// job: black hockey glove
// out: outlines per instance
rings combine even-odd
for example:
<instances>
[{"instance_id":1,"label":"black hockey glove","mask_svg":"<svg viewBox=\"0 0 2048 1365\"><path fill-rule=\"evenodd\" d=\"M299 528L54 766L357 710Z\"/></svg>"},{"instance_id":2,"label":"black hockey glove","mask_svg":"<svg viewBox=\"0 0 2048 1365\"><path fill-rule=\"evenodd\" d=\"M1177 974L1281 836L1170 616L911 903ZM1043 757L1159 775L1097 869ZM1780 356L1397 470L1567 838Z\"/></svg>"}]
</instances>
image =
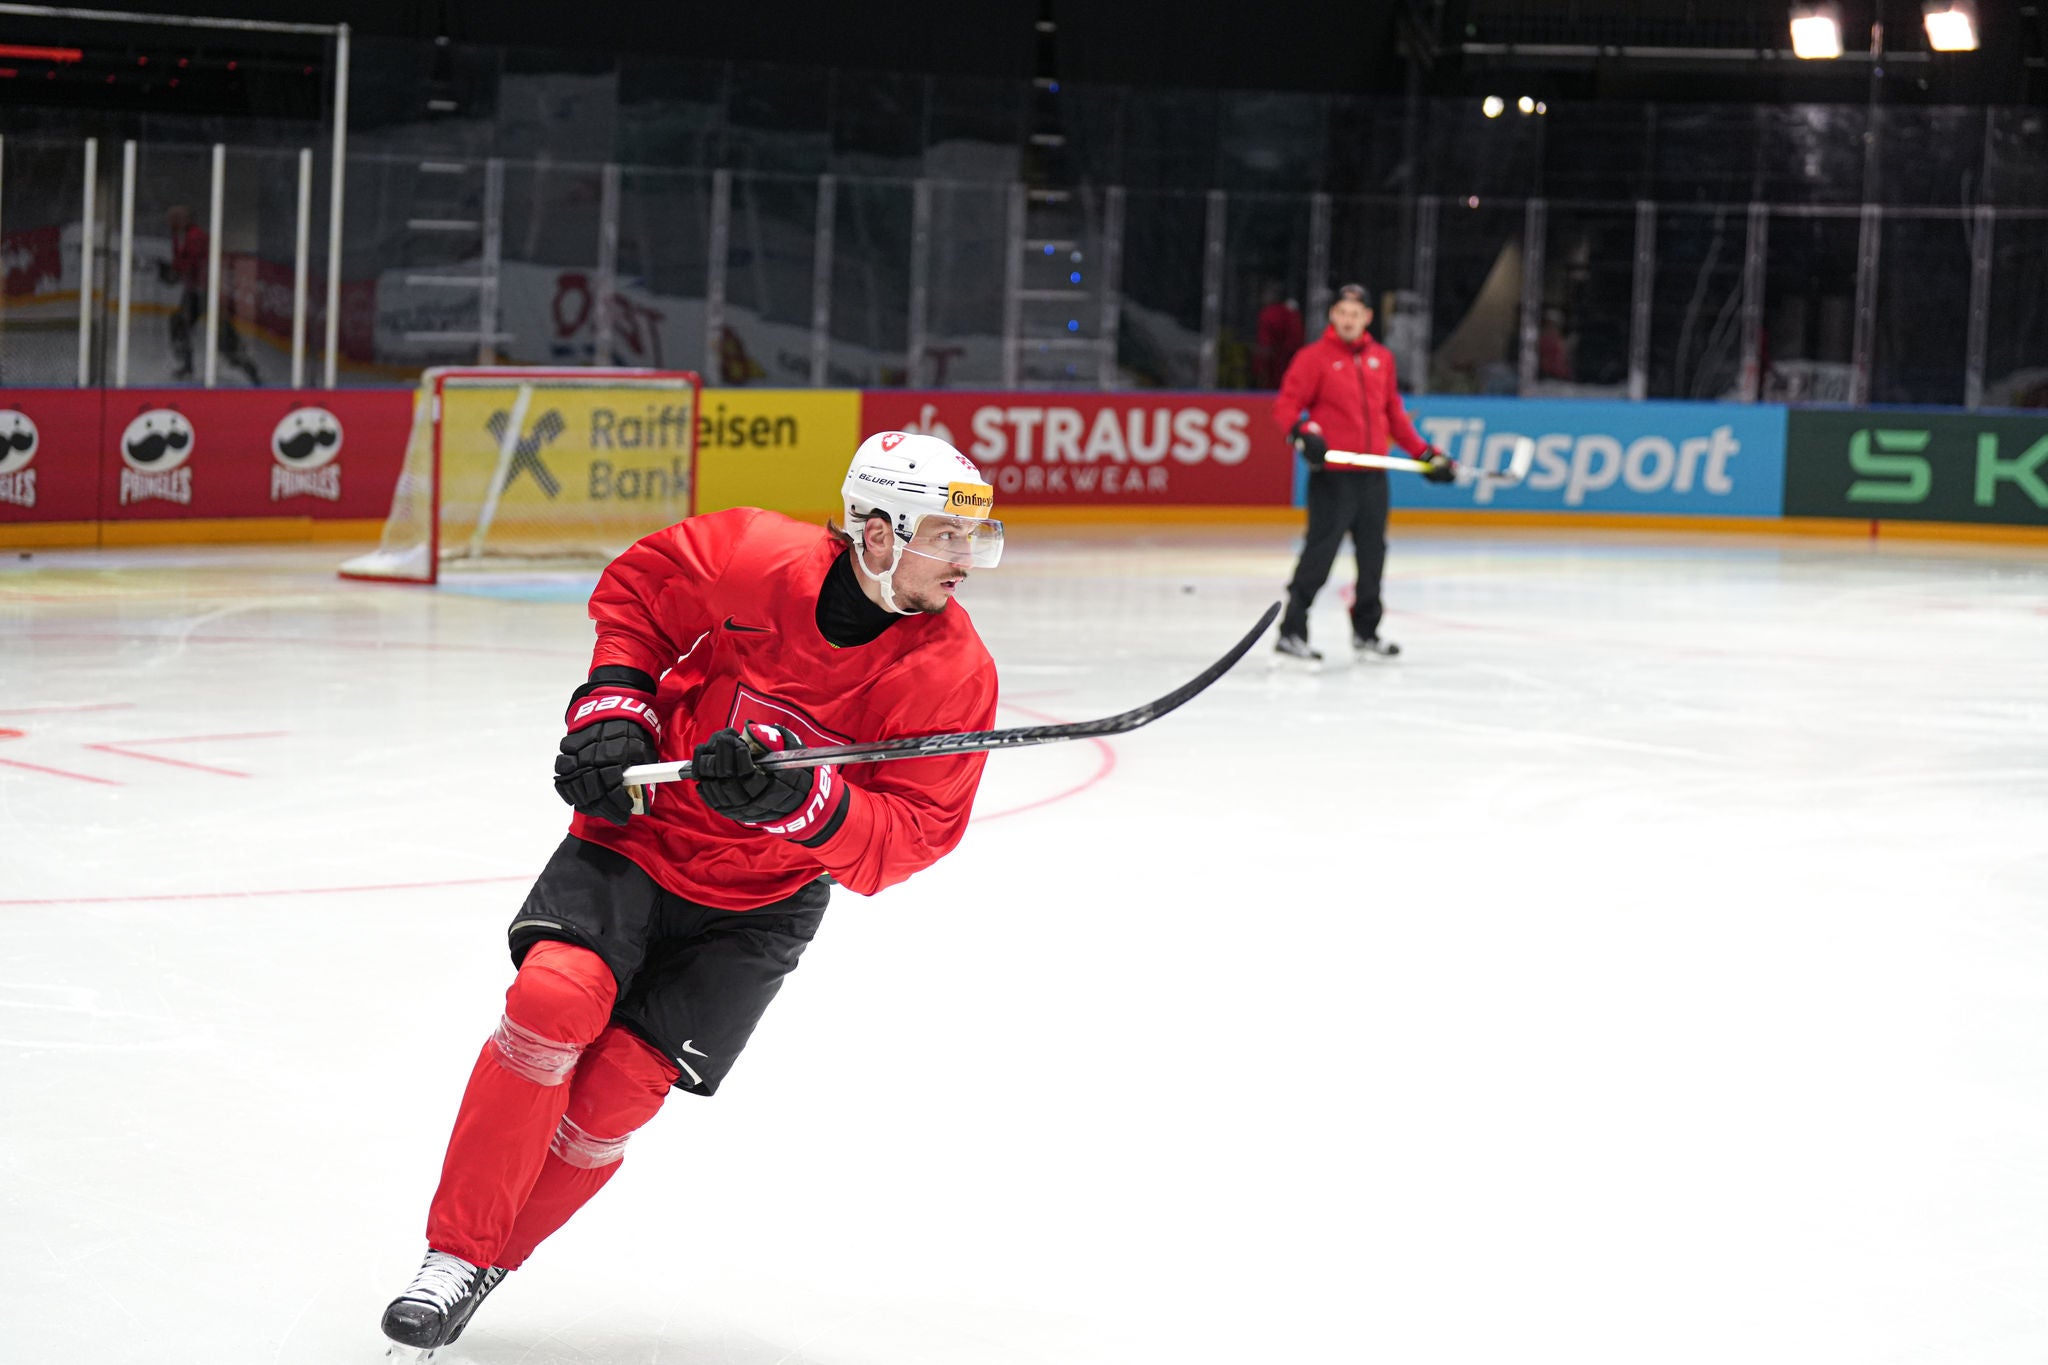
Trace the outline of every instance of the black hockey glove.
<instances>
[{"instance_id":1,"label":"black hockey glove","mask_svg":"<svg viewBox=\"0 0 2048 1365\"><path fill-rule=\"evenodd\" d=\"M638 670L606 665L593 671L592 679L574 692L566 717L568 732L560 743L553 782L560 797L580 813L624 826L632 812L632 801L623 784L624 767L659 761L660 721L654 710L654 680Z\"/></svg>"},{"instance_id":2,"label":"black hockey glove","mask_svg":"<svg viewBox=\"0 0 2048 1365\"><path fill-rule=\"evenodd\" d=\"M1422 472L1425 479L1434 483L1450 483L1456 480L1457 464L1440 450L1432 446L1426 448L1421 458L1429 467Z\"/></svg>"},{"instance_id":3,"label":"black hockey glove","mask_svg":"<svg viewBox=\"0 0 2048 1365\"><path fill-rule=\"evenodd\" d=\"M1317 469L1325 467L1328 444L1321 431L1319 425L1308 419L1304 418L1297 421L1289 432L1289 437L1296 451L1311 468Z\"/></svg>"},{"instance_id":4,"label":"black hockey glove","mask_svg":"<svg viewBox=\"0 0 2048 1365\"><path fill-rule=\"evenodd\" d=\"M741 729L723 728L697 747L693 756L693 773L700 796L711 809L735 821L809 845L822 842L841 824L849 794L832 764L811 768L762 769L753 760L764 753L802 747L798 737L786 728L747 721Z\"/></svg>"}]
</instances>

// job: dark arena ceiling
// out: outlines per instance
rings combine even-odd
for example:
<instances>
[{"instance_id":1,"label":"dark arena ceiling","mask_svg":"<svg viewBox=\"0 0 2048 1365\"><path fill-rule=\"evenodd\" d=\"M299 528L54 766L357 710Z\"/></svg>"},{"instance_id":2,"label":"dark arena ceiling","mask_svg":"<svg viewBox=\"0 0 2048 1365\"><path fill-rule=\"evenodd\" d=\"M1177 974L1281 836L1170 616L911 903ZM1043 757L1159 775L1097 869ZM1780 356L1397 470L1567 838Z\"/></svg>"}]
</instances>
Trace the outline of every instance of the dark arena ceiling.
<instances>
[{"instance_id":1,"label":"dark arena ceiling","mask_svg":"<svg viewBox=\"0 0 2048 1365\"><path fill-rule=\"evenodd\" d=\"M1427 95L1485 94L1506 81L1541 98L1678 102L1914 102L1948 104L2048 104L2048 0L1975 0L1981 48L1973 53L1931 53L1921 23L1922 0L1838 0L1845 54L1833 62L1798 61L1789 53L1790 0L1166 0L888 0L875 6L804 0L757 6L641 0L575 5L539 0L196 0L121 0L125 12L350 25L365 36L548 50L568 62L629 54L1020 80L1041 77L1109 85ZM51 70L29 63L1 67L0 101L133 107L171 98L202 99L222 112L308 114L319 85L302 79L324 63L324 41L306 36L225 34L0 13L0 44L75 47L82 55Z\"/></svg>"}]
</instances>

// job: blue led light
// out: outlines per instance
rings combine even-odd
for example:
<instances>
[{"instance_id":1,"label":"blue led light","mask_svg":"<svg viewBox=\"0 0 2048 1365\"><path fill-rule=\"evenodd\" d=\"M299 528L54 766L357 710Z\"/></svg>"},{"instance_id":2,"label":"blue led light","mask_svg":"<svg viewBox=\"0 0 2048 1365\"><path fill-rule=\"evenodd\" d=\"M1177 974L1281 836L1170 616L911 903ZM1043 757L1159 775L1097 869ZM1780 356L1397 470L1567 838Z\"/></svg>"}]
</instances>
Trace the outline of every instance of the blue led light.
<instances>
[{"instance_id":1,"label":"blue led light","mask_svg":"<svg viewBox=\"0 0 2048 1365\"><path fill-rule=\"evenodd\" d=\"M1070 332L1078 332L1080 325L1078 320L1069 320L1067 324L1067 330Z\"/></svg>"},{"instance_id":2,"label":"blue led light","mask_svg":"<svg viewBox=\"0 0 2048 1365\"><path fill-rule=\"evenodd\" d=\"M1078 284L1082 282L1082 276L1080 272L1072 272L1069 277L1071 283Z\"/></svg>"},{"instance_id":3,"label":"blue led light","mask_svg":"<svg viewBox=\"0 0 2048 1365\"><path fill-rule=\"evenodd\" d=\"M1054 255L1056 249L1053 244L1047 243L1043 249L1044 254L1048 256Z\"/></svg>"}]
</instances>

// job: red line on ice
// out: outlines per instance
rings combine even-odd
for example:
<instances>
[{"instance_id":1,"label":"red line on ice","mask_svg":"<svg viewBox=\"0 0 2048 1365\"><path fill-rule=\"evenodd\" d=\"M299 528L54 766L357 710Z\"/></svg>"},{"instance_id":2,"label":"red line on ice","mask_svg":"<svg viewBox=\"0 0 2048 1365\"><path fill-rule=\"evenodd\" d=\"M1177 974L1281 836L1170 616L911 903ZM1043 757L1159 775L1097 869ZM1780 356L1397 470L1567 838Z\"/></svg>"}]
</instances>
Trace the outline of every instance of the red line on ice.
<instances>
[{"instance_id":1,"label":"red line on ice","mask_svg":"<svg viewBox=\"0 0 2048 1365\"><path fill-rule=\"evenodd\" d=\"M0 765L102 785L118 786L124 784L118 781L16 760L0 759Z\"/></svg>"},{"instance_id":2,"label":"red line on ice","mask_svg":"<svg viewBox=\"0 0 2048 1365\"><path fill-rule=\"evenodd\" d=\"M1087 741L1097 750L1098 762L1095 771L1073 787L1018 807L986 814L978 814L973 818L975 823L1004 818L1037 809L1074 797L1103 781L1114 771L1117 761L1116 752L1104 738L1096 737ZM1004 700L1001 706L1046 724L1068 723L1061 718Z\"/></svg>"},{"instance_id":3,"label":"red line on ice","mask_svg":"<svg viewBox=\"0 0 2048 1365\"><path fill-rule=\"evenodd\" d=\"M0 715L21 715L66 713L120 709L132 709L135 703L111 703L52 705L5 709L0 711Z\"/></svg>"},{"instance_id":4,"label":"red line on ice","mask_svg":"<svg viewBox=\"0 0 2048 1365\"><path fill-rule=\"evenodd\" d=\"M229 891L130 895L0 899L0 907L21 907L185 901L203 901L433 889L532 881L530 873L517 875L403 883ZM1100 737L1088 740L1099 756L1094 772L1070 788L1008 810L975 815L976 823L1028 812L1078 795L1105 780L1116 767L1116 752L1108 742ZM1004 701L1002 707L1043 723L1063 723L1059 717ZM191 738L242 738L259 736L186 737ZM136 754L130 756L150 759L158 756ZM97 778L81 778L88 781L107 782Z\"/></svg>"},{"instance_id":5,"label":"red line on ice","mask_svg":"<svg viewBox=\"0 0 2048 1365\"><path fill-rule=\"evenodd\" d=\"M342 894L416 890L532 881L531 874L403 883L207 892L37 898L0 899L0 907L99 904L123 904L152 902L224 900L309 895Z\"/></svg>"},{"instance_id":6,"label":"red line on ice","mask_svg":"<svg viewBox=\"0 0 2048 1365\"><path fill-rule=\"evenodd\" d=\"M181 768L240 778L250 777L249 773L149 753L133 752L130 746L189 743L194 742L258 739L282 737L290 732L257 732L251 733L185 736L86 744L85 748Z\"/></svg>"}]
</instances>

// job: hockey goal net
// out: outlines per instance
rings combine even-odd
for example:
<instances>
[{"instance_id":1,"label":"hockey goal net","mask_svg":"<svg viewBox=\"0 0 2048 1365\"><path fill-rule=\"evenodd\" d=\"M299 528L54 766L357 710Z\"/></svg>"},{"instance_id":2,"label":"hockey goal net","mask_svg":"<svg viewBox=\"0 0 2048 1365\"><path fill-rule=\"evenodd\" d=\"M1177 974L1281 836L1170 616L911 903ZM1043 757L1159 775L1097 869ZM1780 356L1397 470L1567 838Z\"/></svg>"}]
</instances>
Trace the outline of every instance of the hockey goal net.
<instances>
[{"instance_id":1,"label":"hockey goal net","mask_svg":"<svg viewBox=\"0 0 2048 1365\"><path fill-rule=\"evenodd\" d=\"M431 583L449 568L609 560L639 537L691 515L695 508L699 377L691 372L646 370L449 367L426 371L418 391L406 456L378 550L343 563L343 577Z\"/></svg>"}]
</instances>

